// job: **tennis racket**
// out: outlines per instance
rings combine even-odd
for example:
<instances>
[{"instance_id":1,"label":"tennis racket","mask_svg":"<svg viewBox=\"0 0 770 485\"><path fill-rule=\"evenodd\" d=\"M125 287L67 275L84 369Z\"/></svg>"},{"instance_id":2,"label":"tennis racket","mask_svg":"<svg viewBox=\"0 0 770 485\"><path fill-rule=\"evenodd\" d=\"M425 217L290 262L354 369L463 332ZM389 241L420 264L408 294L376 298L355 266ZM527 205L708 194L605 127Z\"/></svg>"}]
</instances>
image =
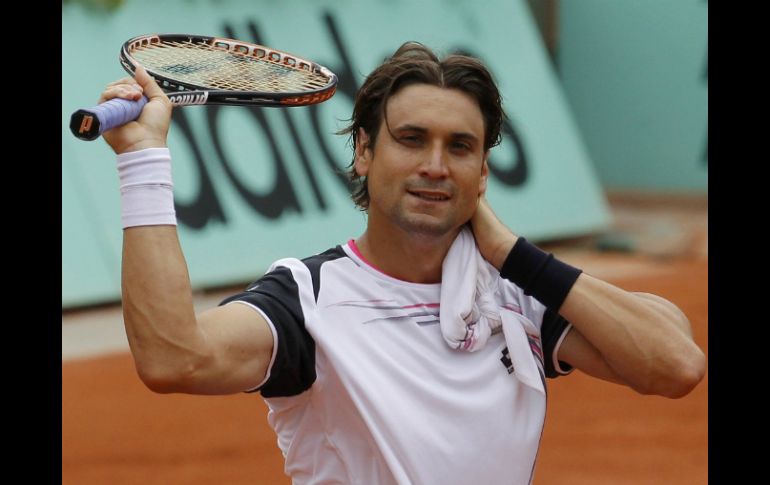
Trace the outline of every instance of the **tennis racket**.
<instances>
[{"instance_id":1,"label":"tennis racket","mask_svg":"<svg viewBox=\"0 0 770 485\"><path fill-rule=\"evenodd\" d=\"M174 106L216 104L273 107L285 107L317 104L327 100L336 92L337 76L325 67L294 55L256 44L224 38L179 34L136 36L123 44L119 58L124 69L133 76L137 63L142 65L166 93ZM148 100L145 96L136 101L115 98L92 108L78 110L71 116L70 129L76 137L85 140L94 140L107 131L137 119Z\"/></svg>"}]
</instances>

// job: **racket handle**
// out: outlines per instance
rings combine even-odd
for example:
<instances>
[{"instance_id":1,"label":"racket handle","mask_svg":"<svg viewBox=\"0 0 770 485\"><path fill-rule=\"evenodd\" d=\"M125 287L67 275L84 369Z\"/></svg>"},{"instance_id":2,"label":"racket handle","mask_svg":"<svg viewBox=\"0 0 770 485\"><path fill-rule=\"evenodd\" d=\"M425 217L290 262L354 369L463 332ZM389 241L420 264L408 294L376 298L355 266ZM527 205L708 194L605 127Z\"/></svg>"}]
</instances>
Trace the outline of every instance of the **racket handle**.
<instances>
[{"instance_id":1,"label":"racket handle","mask_svg":"<svg viewBox=\"0 0 770 485\"><path fill-rule=\"evenodd\" d=\"M137 119L148 100L144 95L138 101L132 101L120 98L115 98L91 108L78 110L71 116L70 129L77 138L88 141L94 140L107 131Z\"/></svg>"}]
</instances>

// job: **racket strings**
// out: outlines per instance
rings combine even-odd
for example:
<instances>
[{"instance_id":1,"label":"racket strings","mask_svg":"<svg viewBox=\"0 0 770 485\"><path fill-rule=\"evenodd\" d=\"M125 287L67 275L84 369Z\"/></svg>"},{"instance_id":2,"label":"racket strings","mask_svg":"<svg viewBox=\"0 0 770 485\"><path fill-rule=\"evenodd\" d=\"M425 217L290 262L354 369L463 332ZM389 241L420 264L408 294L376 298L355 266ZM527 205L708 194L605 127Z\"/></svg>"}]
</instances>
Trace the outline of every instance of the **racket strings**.
<instances>
[{"instance_id":1,"label":"racket strings","mask_svg":"<svg viewBox=\"0 0 770 485\"><path fill-rule=\"evenodd\" d=\"M132 51L131 55L147 69L181 82L198 85L208 89L283 93L288 91L295 92L307 92L319 90L327 86L329 81L328 77L319 73L295 68L264 59L233 52L205 44L186 42L164 42L140 47Z\"/></svg>"}]
</instances>

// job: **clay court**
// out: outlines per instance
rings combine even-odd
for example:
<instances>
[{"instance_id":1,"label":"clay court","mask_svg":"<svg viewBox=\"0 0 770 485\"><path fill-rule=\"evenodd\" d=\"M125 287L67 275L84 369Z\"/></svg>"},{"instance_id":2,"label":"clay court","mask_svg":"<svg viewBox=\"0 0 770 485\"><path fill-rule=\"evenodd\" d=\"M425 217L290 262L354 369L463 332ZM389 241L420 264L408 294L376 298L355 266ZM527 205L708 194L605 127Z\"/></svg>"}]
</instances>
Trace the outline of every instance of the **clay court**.
<instances>
[{"instance_id":1,"label":"clay court","mask_svg":"<svg viewBox=\"0 0 770 485\"><path fill-rule=\"evenodd\" d=\"M266 420L266 408L258 394L217 397L155 394L145 388L136 375L126 342L120 342L120 309L116 306L68 312L63 315L62 368L62 483L67 485L266 484L287 484L291 481L283 474L283 460ZM690 395L678 400L639 395L629 389L575 373L549 382L548 413L535 475L535 485L578 485L707 484L708 412L708 375ZM628 290L660 294L676 304L689 316L697 345L708 355L708 264L707 209L705 198L656 201L627 197L611 199L615 222L612 237L577 240L546 247L563 259ZM228 291L200 294L195 304L202 308L216 304ZM625 251L597 251L596 246L611 246Z\"/></svg>"}]
</instances>

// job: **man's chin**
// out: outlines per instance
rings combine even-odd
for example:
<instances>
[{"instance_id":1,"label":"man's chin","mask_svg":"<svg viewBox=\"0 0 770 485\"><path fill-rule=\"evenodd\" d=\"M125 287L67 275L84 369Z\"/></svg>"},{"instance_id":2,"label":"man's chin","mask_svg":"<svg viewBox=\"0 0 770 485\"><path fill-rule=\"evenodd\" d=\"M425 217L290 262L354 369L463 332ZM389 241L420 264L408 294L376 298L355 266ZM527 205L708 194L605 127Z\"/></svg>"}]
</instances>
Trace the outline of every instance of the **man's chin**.
<instances>
[{"instance_id":1,"label":"man's chin","mask_svg":"<svg viewBox=\"0 0 770 485\"><path fill-rule=\"evenodd\" d=\"M406 231L413 234L429 237L441 237L450 234L456 234L462 225L450 220L438 218L428 215L421 214L417 215L411 215L399 222L399 226Z\"/></svg>"}]
</instances>

